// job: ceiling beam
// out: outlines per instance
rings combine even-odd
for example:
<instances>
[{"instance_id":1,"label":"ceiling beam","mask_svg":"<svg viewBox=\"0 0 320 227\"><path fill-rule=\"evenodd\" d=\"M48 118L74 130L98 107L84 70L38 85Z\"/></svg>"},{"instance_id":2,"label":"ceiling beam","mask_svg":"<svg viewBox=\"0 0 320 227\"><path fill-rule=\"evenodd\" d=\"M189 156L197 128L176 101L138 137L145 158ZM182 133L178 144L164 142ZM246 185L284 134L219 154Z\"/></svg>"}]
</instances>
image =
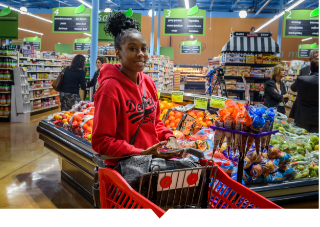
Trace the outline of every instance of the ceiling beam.
<instances>
[{"instance_id":1,"label":"ceiling beam","mask_svg":"<svg viewBox=\"0 0 320 227\"><path fill-rule=\"evenodd\" d=\"M210 9L211 10L213 6L214 0L211 0Z\"/></svg>"},{"instance_id":2,"label":"ceiling beam","mask_svg":"<svg viewBox=\"0 0 320 227\"><path fill-rule=\"evenodd\" d=\"M144 8L144 5L142 4L137 0L134 1L137 2L140 6Z\"/></svg>"},{"instance_id":3,"label":"ceiling beam","mask_svg":"<svg viewBox=\"0 0 320 227\"><path fill-rule=\"evenodd\" d=\"M320 2L317 1L307 6L307 8L308 8Z\"/></svg>"},{"instance_id":4,"label":"ceiling beam","mask_svg":"<svg viewBox=\"0 0 320 227\"><path fill-rule=\"evenodd\" d=\"M272 0L268 0L257 12L254 16L253 18L254 18L267 6L271 1Z\"/></svg>"},{"instance_id":5,"label":"ceiling beam","mask_svg":"<svg viewBox=\"0 0 320 227\"><path fill-rule=\"evenodd\" d=\"M232 7L230 8L233 9L235 7L240 0L236 0L236 1Z\"/></svg>"},{"instance_id":6,"label":"ceiling beam","mask_svg":"<svg viewBox=\"0 0 320 227\"><path fill-rule=\"evenodd\" d=\"M259 4L258 2L258 6L265 2L266 1L268 0L262 0Z\"/></svg>"}]
</instances>

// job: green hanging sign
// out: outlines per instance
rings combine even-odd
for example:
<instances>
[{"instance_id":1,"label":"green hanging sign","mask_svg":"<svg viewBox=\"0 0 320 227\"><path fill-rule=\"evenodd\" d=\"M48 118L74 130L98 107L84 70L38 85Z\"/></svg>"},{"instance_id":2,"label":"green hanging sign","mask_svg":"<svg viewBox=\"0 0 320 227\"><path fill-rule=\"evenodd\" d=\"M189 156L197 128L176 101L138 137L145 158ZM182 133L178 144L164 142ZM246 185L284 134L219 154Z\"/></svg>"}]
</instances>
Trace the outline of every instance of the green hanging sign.
<instances>
[{"instance_id":1,"label":"green hanging sign","mask_svg":"<svg viewBox=\"0 0 320 227\"><path fill-rule=\"evenodd\" d=\"M65 7L53 8L52 11L52 32L55 33L91 33L91 16L92 10L89 8L85 8L84 4L79 6L80 7Z\"/></svg>"},{"instance_id":2,"label":"green hanging sign","mask_svg":"<svg viewBox=\"0 0 320 227\"><path fill-rule=\"evenodd\" d=\"M39 37L37 36L33 37L27 37L23 38L23 45L27 45L35 47L34 48L34 50L41 50L41 38L37 38Z\"/></svg>"},{"instance_id":3,"label":"green hanging sign","mask_svg":"<svg viewBox=\"0 0 320 227\"><path fill-rule=\"evenodd\" d=\"M319 50L319 44L318 46L315 42L314 44L300 44L298 48L298 57L301 58L309 58L309 53L310 55L311 50Z\"/></svg>"},{"instance_id":4,"label":"green hanging sign","mask_svg":"<svg viewBox=\"0 0 320 227\"><path fill-rule=\"evenodd\" d=\"M100 12L99 14L99 18L98 35L98 41L101 42L105 42L112 41L113 43L114 38L108 34L105 33L104 28L106 24L107 19L111 12ZM130 9L124 12L124 13L126 16L138 21L140 23L140 27L139 29L141 32L141 14L139 13L134 13L132 9Z\"/></svg>"},{"instance_id":5,"label":"green hanging sign","mask_svg":"<svg viewBox=\"0 0 320 227\"><path fill-rule=\"evenodd\" d=\"M90 49L91 44L91 40L88 36L88 38L84 38L74 39L73 51L88 51L86 50Z\"/></svg>"},{"instance_id":6,"label":"green hanging sign","mask_svg":"<svg viewBox=\"0 0 320 227\"><path fill-rule=\"evenodd\" d=\"M18 39L18 23L19 13L16 11L10 9L10 7L7 7L7 8L0 10L0 39Z\"/></svg>"},{"instance_id":7,"label":"green hanging sign","mask_svg":"<svg viewBox=\"0 0 320 227\"><path fill-rule=\"evenodd\" d=\"M183 54L201 54L201 42L200 42L196 40L192 41L182 41L180 45L180 53Z\"/></svg>"},{"instance_id":8,"label":"green hanging sign","mask_svg":"<svg viewBox=\"0 0 320 227\"><path fill-rule=\"evenodd\" d=\"M296 38L310 38L308 37L318 38L319 36L319 8L318 8L314 10L297 10L285 11L284 18L283 33L283 37Z\"/></svg>"},{"instance_id":9,"label":"green hanging sign","mask_svg":"<svg viewBox=\"0 0 320 227\"><path fill-rule=\"evenodd\" d=\"M190 9L181 8L171 9L165 9L163 12L163 35L183 35L204 36L205 34L206 12L205 10L201 10L197 7L199 6L195 6Z\"/></svg>"}]
</instances>

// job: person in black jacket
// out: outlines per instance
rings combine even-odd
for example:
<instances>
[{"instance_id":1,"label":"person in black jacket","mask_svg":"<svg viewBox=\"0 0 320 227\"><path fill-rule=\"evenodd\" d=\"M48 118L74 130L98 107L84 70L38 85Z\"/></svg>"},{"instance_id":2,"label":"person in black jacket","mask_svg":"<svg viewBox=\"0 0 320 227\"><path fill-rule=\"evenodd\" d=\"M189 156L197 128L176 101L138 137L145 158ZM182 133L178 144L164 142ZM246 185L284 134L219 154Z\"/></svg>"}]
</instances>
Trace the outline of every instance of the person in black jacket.
<instances>
[{"instance_id":1,"label":"person in black jacket","mask_svg":"<svg viewBox=\"0 0 320 227\"><path fill-rule=\"evenodd\" d=\"M87 83L87 88L92 87L93 87L93 98L94 100L94 96L96 89L96 85L97 81L100 71L100 70L102 66L102 64L107 63L107 61L106 57L102 56L99 56L96 60L96 65L97 69L93 77L90 82Z\"/></svg>"},{"instance_id":2,"label":"person in black jacket","mask_svg":"<svg viewBox=\"0 0 320 227\"><path fill-rule=\"evenodd\" d=\"M86 58L82 55L76 55L73 59L71 64L72 65L65 68L64 71L63 79L61 84L60 93L61 111L69 111L75 103L76 101L80 103L81 99L79 93L79 88L80 86L82 90L86 90L85 75L84 67Z\"/></svg>"},{"instance_id":3,"label":"person in black jacket","mask_svg":"<svg viewBox=\"0 0 320 227\"><path fill-rule=\"evenodd\" d=\"M296 100L295 99L296 108L291 110L290 116L293 116L294 120L297 126L305 129L309 132L319 133L319 94L318 96L319 88L319 72L318 74L319 66L319 59L312 59L311 66L310 71L311 71L310 75L298 77L295 82L291 86L291 91L298 92Z\"/></svg>"},{"instance_id":4,"label":"person in black jacket","mask_svg":"<svg viewBox=\"0 0 320 227\"><path fill-rule=\"evenodd\" d=\"M271 79L266 83L265 88L265 98L264 105L268 107L276 107L278 112L285 114L285 111L284 102L288 102L289 94L287 94L284 83L280 81L285 75L285 70L283 65L279 64L273 68L271 75Z\"/></svg>"}]
</instances>

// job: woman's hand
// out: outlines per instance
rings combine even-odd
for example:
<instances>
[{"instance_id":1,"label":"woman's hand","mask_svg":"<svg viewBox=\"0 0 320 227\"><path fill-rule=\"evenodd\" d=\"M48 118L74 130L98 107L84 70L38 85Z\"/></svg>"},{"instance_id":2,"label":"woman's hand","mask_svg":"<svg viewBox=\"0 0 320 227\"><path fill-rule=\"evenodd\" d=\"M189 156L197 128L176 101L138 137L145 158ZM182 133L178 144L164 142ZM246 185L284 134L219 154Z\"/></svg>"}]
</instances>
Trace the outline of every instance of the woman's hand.
<instances>
[{"instance_id":1,"label":"woman's hand","mask_svg":"<svg viewBox=\"0 0 320 227\"><path fill-rule=\"evenodd\" d=\"M173 153L165 154L159 152L158 149L159 148L167 144L167 141L162 141L164 142L161 142L152 146L152 147L147 148L147 149L142 151L141 154L142 155L152 155L154 157L168 159L175 158L182 155L182 151L179 150L179 151Z\"/></svg>"},{"instance_id":2,"label":"woman's hand","mask_svg":"<svg viewBox=\"0 0 320 227\"><path fill-rule=\"evenodd\" d=\"M283 94L283 98L289 98L289 94L288 93L284 95Z\"/></svg>"},{"instance_id":3,"label":"woman's hand","mask_svg":"<svg viewBox=\"0 0 320 227\"><path fill-rule=\"evenodd\" d=\"M177 149L182 150L183 148L178 142L175 137L169 137L167 140L168 144L167 142L166 148L173 149Z\"/></svg>"}]
</instances>

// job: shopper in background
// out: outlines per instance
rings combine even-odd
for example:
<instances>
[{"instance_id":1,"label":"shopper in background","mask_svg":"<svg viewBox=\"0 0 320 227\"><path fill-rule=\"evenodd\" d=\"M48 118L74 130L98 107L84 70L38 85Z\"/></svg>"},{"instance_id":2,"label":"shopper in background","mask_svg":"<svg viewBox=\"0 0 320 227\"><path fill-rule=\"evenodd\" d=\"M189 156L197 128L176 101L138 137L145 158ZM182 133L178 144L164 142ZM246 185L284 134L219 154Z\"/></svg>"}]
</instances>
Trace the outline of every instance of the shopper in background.
<instances>
[{"instance_id":1,"label":"shopper in background","mask_svg":"<svg viewBox=\"0 0 320 227\"><path fill-rule=\"evenodd\" d=\"M106 57L102 56L99 56L96 60L96 65L97 69L93 77L90 82L87 83L87 88L93 87L94 88L93 91L93 97L96 91L96 86L97 82L101 67L102 67L102 64L107 63L107 61Z\"/></svg>"},{"instance_id":2,"label":"shopper in background","mask_svg":"<svg viewBox=\"0 0 320 227\"><path fill-rule=\"evenodd\" d=\"M296 104L296 108L291 110L290 115L294 120L297 126L305 129L309 132L319 133L319 94L318 96L319 88L319 59L313 59L311 63L311 71L310 75L298 77L291 87L291 91L298 92L297 97L294 103Z\"/></svg>"},{"instance_id":3,"label":"shopper in background","mask_svg":"<svg viewBox=\"0 0 320 227\"><path fill-rule=\"evenodd\" d=\"M128 155L151 155L162 158L171 158L179 156L181 147L173 135L172 131L166 128L160 118L160 107L155 84L150 77L142 73L148 58L148 50L146 40L138 29L139 25L137 21L125 16L123 12L118 12L108 18L104 30L108 33L115 37L114 42L116 54L121 63L116 65L104 64L101 69L98 79L99 87L95 95L95 109L92 140L92 147L97 153L107 155L111 158L105 162L112 166L116 166L119 158ZM167 148L179 149L179 151L169 154L161 154L157 149L167 144ZM143 96L146 96L146 102L143 101ZM139 128L140 121L142 126Z\"/></svg>"},{"instance_id":4,"label":"shopper in background","mask_svg":"<svg viewBox=\"0 0 320 227\"><path fill-rule=\"evenodd\" d=\"M308 65L304 67L300 70L299 75L299 76L303 76L311 74L310 73L310 65ZM319 51L317 50L312 50L311 52L310 50L309 59L311 65L312 60L319 57Z\"/></svg>"},{"instance_id":5,"label":"shopper in background","mask_svg":"<svg viewBox=\"0 0 320 227\"><path fill-rule=\"evenodd\" d=\"M80 86L82 90L86 90L85 76L85 72L84 68L85 64L85 57L82 55L76 55L73 59L71 65L66 68L64 74L63 79L61 84L60 93L61 111L66 111L70 110L75 103L77 100L77 102L81 101L79 93L79 88Z\"/></svg>"},{"instance_id":6,"label":"shopper in background","mask_svg":"<svg viewBox=\"0 0 320 227\"><path fill-rule=\"evenodd\" d=\"M266 83L265 88L265 98L264 105L268 107L276 107L278 112L285 114L285 111L284 102L288 102L289 94L287 94L284 83L280 81L285 75L285 70L283 65L279 64L273 68L271 75L271 79Z\"/></svg>"},{"instance_id":7,"label":"shopper in background","mask_svg":"<svg viewBox=\"0 0 320 227\"><path fill-rule=\"evenodd\" d=\"M255 32L256 28L255 27L251 27L250 30L250 32Z\"/></svg>"}]
</instances>

